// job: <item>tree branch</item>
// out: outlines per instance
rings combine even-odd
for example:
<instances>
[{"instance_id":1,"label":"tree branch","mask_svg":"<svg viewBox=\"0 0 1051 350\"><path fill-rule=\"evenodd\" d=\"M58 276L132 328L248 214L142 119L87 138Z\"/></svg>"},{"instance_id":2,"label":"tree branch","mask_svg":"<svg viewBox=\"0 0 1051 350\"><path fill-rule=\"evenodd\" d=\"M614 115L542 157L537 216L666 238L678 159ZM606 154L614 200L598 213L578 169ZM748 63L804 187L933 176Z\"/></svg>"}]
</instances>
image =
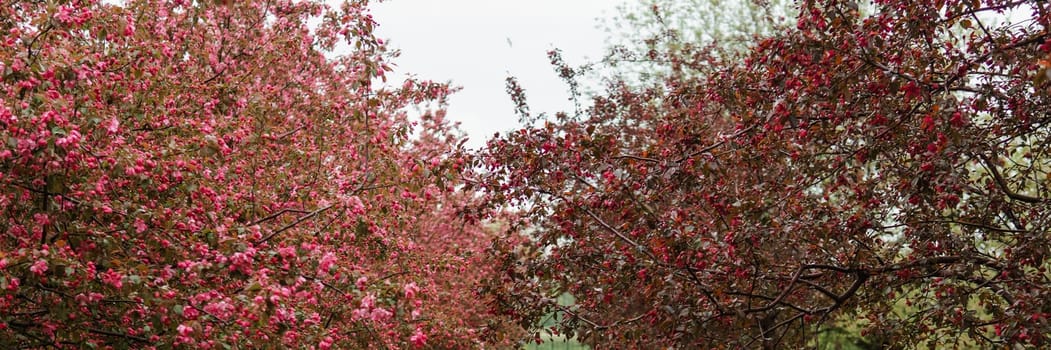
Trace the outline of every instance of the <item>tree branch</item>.
<instances>
[{"instance_id":1,"label":"tree branch","mask_svg":"<svg viewBox=\"0 0 1051 350\"><path fill-rule=\"evenodd\" d=\"M94 328L88 328L87 331L91 333L113 337L125 339L141 343L148 344L152 343L146 338L137 336L135 336L124 333L117 332Z\"/></svg>"},{"instance_id":2,"label":"tree branch","mask_svg":"<svg viewBox=\"0 0 1051 350\"><path fill-rule=\"evenodd\" d=\"M1009 198L1020 201L1034 204L1046 202L1048 200L1041 198L1018 193L1011 190L1005 180L1000 173L995 164L987 157L983 154L977 155L982 159L987 169L989 170L997 184L1001 189Z\"/></svg>"},{"instance_id":3,"label":"tree branch","mask_svg":"<svg viewBox=\"0 0 1051 350\"><path fill-rule=\"evenodd\" d=\"M255 243L256 244L262 244L268 241L278 234L292 228L305 221L311 218L332 208L335 205L329 205L311 212L299 218L293 222L273 232Z\"/></svg>"}]
</instances>

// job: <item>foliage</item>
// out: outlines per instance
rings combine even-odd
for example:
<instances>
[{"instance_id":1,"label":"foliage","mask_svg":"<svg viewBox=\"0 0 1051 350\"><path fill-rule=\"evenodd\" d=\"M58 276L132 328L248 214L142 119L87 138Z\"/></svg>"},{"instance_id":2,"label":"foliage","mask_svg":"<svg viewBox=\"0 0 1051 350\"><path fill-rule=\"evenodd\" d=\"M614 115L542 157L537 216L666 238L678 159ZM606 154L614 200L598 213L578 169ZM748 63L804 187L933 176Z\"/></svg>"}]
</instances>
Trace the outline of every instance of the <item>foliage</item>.
<instances>
[{"instance_id":1,"label":"foliage","mask_svg":"<svg viewBox=\"0 0 1051 350\"><path fill-rule=\"evenodd\" d=\"M699 73L707 67L681 67L686 63L699 61L688 58L697 55L706 55L729 59L747 49L755 43L754 36L768 36L786 25L795 14L794 1L785 0L634 0L620 5L616 15L603 21L601 26L610 34L611 54L605 62L611 64L597 73L614 75L604 78L623 79L635 83L659 83L670 74Z\"/></svg>"},{"instance_id":2,"label":"foliage","mask_svg":"<svg viewBox=\"0 0 1051 350\"><path fill-rule=\"evenodd\" d=\"M711 67L700 77L673 70L659 86L642 89L615 82L582 113L560 115L493 139L477 162L489 171L477 184L488 191L489 204L525 207L522 220L509 227L508 237L528 237L528 245L498 244L504 274L489 285L504 312L528 327L556 309L568 315L559 330L601 347L638 348L771 348L816 346L815 339L828 339L846 323L859 329L858 346L888 348L1046 346L1051 339L1051 259L1051 180L1049 78L1051 7L1044 1L879 0L869 3L835 0L803 0L796 25L758 41L735 62L710 55L673 56L670 64ZM524 95L511 81L509 92L528 119ZM578 298L573 306L559 305L554 297L567 292ZM1009 19L990 22L989 15Z\"/></svg>"},{"instance_id":3,"label":"foliage","mask_svg":"<svg viewBox=\"0 0 1051 350\"><path fill-rule=\"evenodd\" d=\"M260 348L468 347L489 341L500 345L514 329L497 316L487 317L486 299L476 294L475 284L491 272L485 253L488 234L464 209L475 199L455 192L463 174L462 137L444 119L442 107L449 86L423 81L408 81L398 89L373 87L390 69L384 43L372 36L373 22L362 0L330 8L318 2L133 0L119 6L105 2L13 1L0 6L0 287L0 348ZM410 121L406 107L424 108L421 121ZM336 56L332 50L339 44L350 48L348 55Z\"/></svg>"}]
</instances>

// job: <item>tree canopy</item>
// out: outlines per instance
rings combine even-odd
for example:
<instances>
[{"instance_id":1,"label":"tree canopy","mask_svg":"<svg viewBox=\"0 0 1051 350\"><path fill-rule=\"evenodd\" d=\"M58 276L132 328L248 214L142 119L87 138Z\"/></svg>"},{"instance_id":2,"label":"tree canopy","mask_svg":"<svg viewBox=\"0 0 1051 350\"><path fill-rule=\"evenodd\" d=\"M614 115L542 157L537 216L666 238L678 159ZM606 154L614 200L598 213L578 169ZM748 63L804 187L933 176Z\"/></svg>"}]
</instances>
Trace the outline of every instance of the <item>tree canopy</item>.
<instances>
[{"instance_id":1,"label":"tree canopy","mask_svg":"<svg viewBox=\"0 0 1051 350\"><path fill-rule=\"evenodd\" d=\"M373 33L375 23L364 0L331 7L320 1L225 1L131 0L120 3L11 1L0 12L0 348L508 348L539 337L540 328L602 348L821 348L836 340L863 347L1046 347L1051 340L1051 158L1048 139L1051 133L1051 7L1044 1L990 0L802 0L789 24L730 34L747 43L732 50L714 50L708 36L661 48L638 48L664 71L650 85L615 80L573 112L531 117L523 91L509 79L509 93L529 125L495 137L478 153L463 150L464 137L444 110L451 86L415 78L391 86L385 83L394 56ZM579 73L553 52L551 61L576 92ZM615 56L591 69L615 70Z\"/></svg>"},{"instance_id":2,"label":"tree canopy","mask_svg":"<svg viewBox=\"0 0 1051 350\"><path fill-rule=\"evenodd\" d=\"M475 294L474 284L490 272L486 262L487 232L461 209L474 199L456 192L463 166L461 134L444 118L445 84L411 80L396 88L380 88L377 83L391 70L384 42L373 36L374 22L362 0L331 8L319 2L134 0L121 3L90 1L63 2L13 1L0 8L0 233L0 348L356 348L467 347L505 342L501 317L488 315L485 299ZM409 118L409 106L423 110L422 118Z\"/></svg>"},{"instance_id":3,"label":"tree canopy","mask_svg":"<svg viewBox=\"0 0 1051 350\"><path fill-rule=\"evenodd\" d=\"M667 65L706 67L700 75L673 69L656 87L640 88L613 82L580 113L561 114L492 140L478 163L490 171L480 183L493 203L515 204L527 209L508 235L528 237L525 246L503 246L505 275L490 286L506 313L531 323L552 311L566 316L558 329L601 347L678 348L769 348L819 346L823 334L849 326L857 330L856 344L881 347L939 347L1046 346L1051 337L1048 250L1051 245L1051 174L1048 60L1051 49L1048 3L1023 1L881 0L871 2L806 0L800 3L795 25L760 39L733 59L713 54L671 55ZM554 299L565 292L577 298L574 305L561 305ZM525 104L524 92L511 88L512 97Z\"/></svg>"}]
</instances>

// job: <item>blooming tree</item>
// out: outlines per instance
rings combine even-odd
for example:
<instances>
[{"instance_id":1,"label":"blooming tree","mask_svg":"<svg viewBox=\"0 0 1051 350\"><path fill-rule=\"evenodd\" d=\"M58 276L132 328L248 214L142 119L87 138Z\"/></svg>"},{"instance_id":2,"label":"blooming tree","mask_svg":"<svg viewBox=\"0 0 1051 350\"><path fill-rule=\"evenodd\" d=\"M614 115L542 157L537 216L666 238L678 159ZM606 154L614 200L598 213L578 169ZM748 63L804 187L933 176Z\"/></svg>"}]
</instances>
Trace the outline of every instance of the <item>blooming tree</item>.
<instances>
[{"instance_id":1,"label":"blooming tree","mask_svg":"<svg viewBox=\"0 0 1051 350\"><path fill-rule=\"evenodd\" d=\"M478 163L491 170L478 184L488 190L491 205L516 204L525 209L522 224L511 226L510 235L529 237L529 245L501 245L503 275L490 286L505 313L530 326L552 311L565 316L557 331L576 334L594 345L649 348L767 348L817 346L823 333L847 322L858 331L858 343L882 347L1047 345L1051 338L1051 259L1051 183L1049 75L1051 9L1045 1L878 0L868 3L834 0L802 0L796 26L759 41L736 61L697 55L676 58L673 64L709 66L705 75L670 74L657 89L638 89L615 83L582 114L559 115L493 140ZM523 114L528 114L523 93L512 84L510 89ZM558 305L555 297L568 292L576 298L575 305Z\"/></svg>"},{"instance_id":2,"label":"blooming tree","mask_svg":"<svg viewBox=\"0 0 1051 350\"><path fill-rule=\"evenodd\" d=\"M488 270L466 268L485 264L486 234L475 217L460 209L472 199L454 192L464 167L460 149L462 138L441 111L449 86L411 79L399 88L379 88L375 85L390 69L384 43L371 34L375 25L362 0L331 8L318 2L131 0L119 5L91 0L67 2L13 1L0 8L0 302L0 348L162 347L209 348L363 348L460 347L485 341L500 342L507 328L498 316L480 320L464 314L488 310L473 286ZM407 116L412 105L423 113L418 121Z\"/></svg>"}]
</instances>

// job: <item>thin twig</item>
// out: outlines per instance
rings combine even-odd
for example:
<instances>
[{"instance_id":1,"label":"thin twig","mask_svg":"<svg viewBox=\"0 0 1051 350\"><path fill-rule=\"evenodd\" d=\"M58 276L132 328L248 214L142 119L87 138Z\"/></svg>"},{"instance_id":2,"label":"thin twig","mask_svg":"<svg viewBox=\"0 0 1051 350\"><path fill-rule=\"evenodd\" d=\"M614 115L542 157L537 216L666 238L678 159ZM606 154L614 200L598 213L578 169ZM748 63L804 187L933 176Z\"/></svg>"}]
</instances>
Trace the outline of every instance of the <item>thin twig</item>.
<instances>
[{"instance_id":1,"label":"thin twig","mask_svg":"<svg viewBox=\"0 0 1051 350\"><path fill-rule=\"evenodd\" d=\"M258 244L262 244L268 241L277 235L287 230L292 228L305 221L311 218L332 208L335 205L329 205L311 212L299 218L293 222L276 230L270 234L255 243Z\"/></svg>"},{"instance_id":2,"label":"thin twig","mask_svg":"<svg viewBox=\"0 0 1051 350\"><path fill-rule=\"evenodd\" d=\"M983 161L985 165L992 175L995 181L1001 189L1009 198L1020 201L1034 204L1046 202L1048 200L1041 198L1018 193L1011 190L1005 180L1000 173L996 166L989 158L982 154L978 155Z\"/></svg>"}]
</instances>

